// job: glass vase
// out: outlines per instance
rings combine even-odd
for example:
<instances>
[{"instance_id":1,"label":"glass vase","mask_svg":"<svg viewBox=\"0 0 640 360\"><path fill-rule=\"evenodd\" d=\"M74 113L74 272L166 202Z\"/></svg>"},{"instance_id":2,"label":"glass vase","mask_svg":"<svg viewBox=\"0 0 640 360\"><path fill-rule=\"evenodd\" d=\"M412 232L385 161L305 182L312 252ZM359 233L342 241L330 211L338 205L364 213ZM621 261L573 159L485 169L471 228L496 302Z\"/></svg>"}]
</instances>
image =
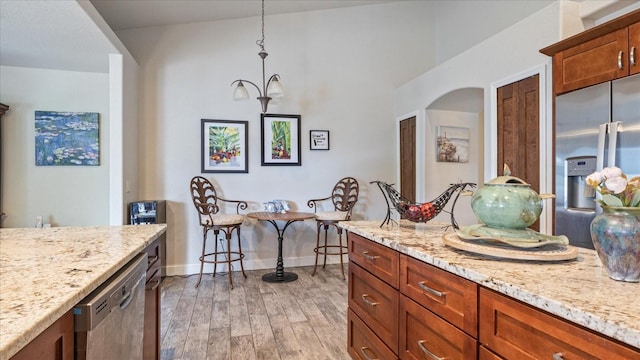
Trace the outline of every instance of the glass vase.
<instances>
[{"instance_id":1,"label":"glass vase","mask_svg":"<svg viewBox=\"0 0 640 360\"><path fill-rule=\"evenodd\" d=\"M603 211L594 218L590 225L591 236L595 249L609 276L614 280L632 282L640 282L640 207L614 207L602 206Z\"/></svg>"}]
</instances>

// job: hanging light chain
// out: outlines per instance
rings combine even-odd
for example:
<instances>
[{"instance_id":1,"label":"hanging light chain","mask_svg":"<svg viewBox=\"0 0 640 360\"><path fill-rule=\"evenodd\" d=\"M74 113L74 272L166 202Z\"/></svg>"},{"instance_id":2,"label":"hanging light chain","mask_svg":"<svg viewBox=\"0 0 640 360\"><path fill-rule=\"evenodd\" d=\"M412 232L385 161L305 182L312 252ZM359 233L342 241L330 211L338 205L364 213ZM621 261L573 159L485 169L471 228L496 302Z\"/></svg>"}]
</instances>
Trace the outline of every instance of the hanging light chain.
<instances>
[{"instance_id":1,"label":"hanging light chain","mask_svg":"<svg viewBox=\"0 0 640 360\"><path fill-rule=\"evenodd\" d=\"M262 0L262 4L261 21L262 19L261 28L261 39L256 41L256 43L264 52L264 41L265 37L264 28L264 16L265 18L264 11L264 0Z\"/></svg>"}]
</instances>

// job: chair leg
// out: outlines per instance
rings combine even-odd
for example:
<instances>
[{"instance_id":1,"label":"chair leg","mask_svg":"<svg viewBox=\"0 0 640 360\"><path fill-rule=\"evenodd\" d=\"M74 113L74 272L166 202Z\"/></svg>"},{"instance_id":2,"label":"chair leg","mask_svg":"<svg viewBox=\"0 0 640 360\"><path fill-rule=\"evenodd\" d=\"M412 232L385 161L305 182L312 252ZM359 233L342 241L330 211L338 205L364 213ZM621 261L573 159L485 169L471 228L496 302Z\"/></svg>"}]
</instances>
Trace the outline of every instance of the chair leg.
<instances>
[{"instance_id":1,"label":"chair leg","mask_svg":"<svg viewBox=\"0 0 640 360\"><path fill-rule=\"evenodd\" d=\"M240 264L242 273L245 278L247 278L243 265L243 255L241 247L240 228L239 224L236 228L237 232L238 244L238 250L240 258Z\"/></svg>"},{"instance_id":2,"label":"chair leg","mask_svg":"<svg viewBox=\"0 0 640 360\"><path fill-rule=\"evenodd\" d=\"M206 246L207 234L208 230L205 226L203 229L203 242L202 255L200 258L201 265L200 268L199 277L195 287L198 288L202 278L203 273L204 259Z\"/></svg>"},{"instance_id":3,"label":"chair leg","mask_svg":"<svg viewBox=\"0 0 640 360\"><path fill-rule=\"evenodd\" d=\"M343 280L346 280L344 269L343 256L342 234L342 229L336 225L335 226L337 230L339 241L339 249L338 247L339 252L340 262Z\"/></svg>"},{"instance_id":4,"label":"chair leg","mask_svg":"<svg viewBox=\"0 0 640 360\"><path fill-rule=\"evenodd\" d=\"M318 256L320 240L320 233L322 224L321 222L317 222L317 236L316 247L314 250L316 254L315 255L315 259L314 268L312 274L313 277L315 275L318 262Z\"/></svg>"},{"instance_id":5,"label":"chair leg","mask_svg":"<svg viewBox=\"0 0 640 360\"><path fill-rule=\"evenodd\" d=\"M217 265L218 259L217 261L218 253L218 246L219 230L214 230L215 240L214 256L213 267L214 265L213 273L213 277L215 277L217 270Z\"/></svg>"},{"instance_id":6,"label":"chair leg","mask_svg":"<svg viewBox=\"0 0 640 360\"><path fill-rule=\"evenodd\" d=\"M229 285L230 285L230 289L233 289L233 284L231 266L231 250L230 248L231 244L232 230L228 229L225 231L225 237L227 244L227 251L226 258L228 269L227 269Z\"/></svg>"},{"instance_id":7,"label":"chair leg","mask_svg":"<svg viewBox=\"0 0 640 360\"><path fill-rule=\"evenodd\" d=\"M323 264L323 269L325 269L326 265L327 253L328 249L327 244L328 231L329 225L325 224L324 227L324 245Z\"/></svg>"}]
</instances>

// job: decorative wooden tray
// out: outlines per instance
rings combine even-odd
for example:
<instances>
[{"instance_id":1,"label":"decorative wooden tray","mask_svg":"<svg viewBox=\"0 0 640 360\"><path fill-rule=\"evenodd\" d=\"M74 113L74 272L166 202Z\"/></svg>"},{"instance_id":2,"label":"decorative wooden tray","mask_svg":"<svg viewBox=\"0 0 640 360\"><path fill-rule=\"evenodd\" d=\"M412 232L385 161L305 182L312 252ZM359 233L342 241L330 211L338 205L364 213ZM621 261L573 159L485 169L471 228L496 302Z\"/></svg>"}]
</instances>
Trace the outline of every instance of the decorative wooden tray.
<instances>
[{"instance_id":1,"label":"decorative wooden tray","mask_svg":"<svg viewBox=\"0 0 640 360\"><path fill-rule=\"evenodd\" d=\"M531 248L519 248L506 245L497 245L494 243L487 243L482 240L464 240L454 233L449 233L442 236L444 244L453 248L492 257L517 260L544 261L559 261L576 259L578 254L578 250L575 246L560 244L551 244L543 247Z\"/></svg>"}]
</instances>

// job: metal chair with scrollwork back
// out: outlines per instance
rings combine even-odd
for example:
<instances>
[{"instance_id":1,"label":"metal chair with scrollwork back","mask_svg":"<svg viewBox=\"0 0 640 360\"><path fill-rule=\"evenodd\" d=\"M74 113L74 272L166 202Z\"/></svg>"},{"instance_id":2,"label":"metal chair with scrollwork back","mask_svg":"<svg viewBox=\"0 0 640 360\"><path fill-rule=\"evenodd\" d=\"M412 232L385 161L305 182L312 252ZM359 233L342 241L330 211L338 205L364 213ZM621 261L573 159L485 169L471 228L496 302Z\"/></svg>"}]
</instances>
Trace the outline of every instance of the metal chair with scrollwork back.
<instances>
[{"instance_id":1,"label":"metal chair with scrollwork back","mask_svg":"<svg viewBox=\"0 0 640 360\"><path fill-rule=\"evenodd\" d=\"M232 262L239 262L242 273L245 278L247 277L244 270L242 261L244 257L241 247L240 232L240 227L244 220L244 216L238 211L247 209L247 202L243 201L225 199L218 196L214 187L209 180L200 176L195 176L190 183L190 191L194 205L198 213L200 224L202 226L203 234L202 254L199 258L201 264L199 277L195 288L198 287L202 279L204 263L213 263L213 277L216 273L217 264L227 264L228 270L230 288L233 289L232 272ZM206 253L206 246L207 236L209 231L213 231L215 238L215 245L214 252ZM223 214L220 206L224 207L224 203L235 204L236 214ZM226 250L218 251L218 236L222 231L226 240ZM232 235L235 230L237 237L237 251L231 251L231 245Z\"/></svg>"},{"instance_id":2,"label":"metal chair with scrollwork back","mask_svg":"<svg viewBox=\"0 0 640 360\"><path fill-rule=\"evenodd\" d=\"M314 208L317 224L317 241L314 250L316 255L314 269L311 276L315 275L318 262L318 256L323 254L323 268L325 268L327 255L338 255L340 258L340 262L343 279L345 279L343 256L348 253L347 242L343 244L342 235L342 229L337 225L341 221L346 221L350 220L353 209L358 199L359 193L359 185L356 179L352 177L345 177L338 181L334 187L329 197L309 200L307 204L310 208ZM338 235L338 245L329 245L327 241L330 226L335 227ZM323 202L327 203L330 201L333 206L333 211L318 211ZM324 229L324 241L322 245L320 240L322 231Z\"/></svg>"}]
</instances>

